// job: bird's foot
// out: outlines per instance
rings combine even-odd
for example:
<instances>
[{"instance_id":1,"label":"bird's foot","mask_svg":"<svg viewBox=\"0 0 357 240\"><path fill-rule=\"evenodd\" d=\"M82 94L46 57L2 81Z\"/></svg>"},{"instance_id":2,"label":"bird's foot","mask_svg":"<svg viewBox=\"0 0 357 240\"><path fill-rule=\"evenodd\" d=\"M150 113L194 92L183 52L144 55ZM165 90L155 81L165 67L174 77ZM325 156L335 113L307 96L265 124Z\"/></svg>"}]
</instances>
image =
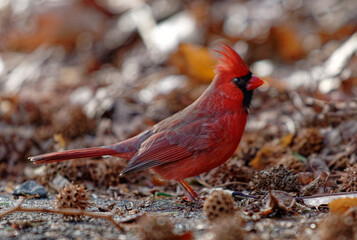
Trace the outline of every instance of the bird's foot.
<instances>
[{"instance_id":1,"label":"bird's foot","mask_svg":"<svg viewBox=\"0 0 357 240\"><path fill-rule=\"evenodd\" d=\"M191 198L193 197L189 196L185 195L187 196L182 196L177 199L180 201L191 203L196 203L203 204L204 200L205 202L206 197L204 196L198 196L195 198Z\"/></svg>"},{"instance_id":2,"label":"bird's foot","mask_svg":"<svg viewBox=\"0 0 357 240\"><path fill-rule=\"evenodd\" d=\"M188 200L192 202L196 202L199 197L199 196L189 185L185 180L180 180L179 182L181 185L185 193Z\"/></svg>"}]
</instances>

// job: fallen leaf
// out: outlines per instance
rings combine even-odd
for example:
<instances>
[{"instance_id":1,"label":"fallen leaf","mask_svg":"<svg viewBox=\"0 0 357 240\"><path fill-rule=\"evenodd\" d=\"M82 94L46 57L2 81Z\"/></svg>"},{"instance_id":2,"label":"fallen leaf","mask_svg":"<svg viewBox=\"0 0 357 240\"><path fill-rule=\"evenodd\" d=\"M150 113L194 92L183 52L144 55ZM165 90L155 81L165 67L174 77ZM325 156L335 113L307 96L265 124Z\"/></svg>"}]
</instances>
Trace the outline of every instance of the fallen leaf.
<instances>
[{"instance_id":1,"label":"fallen leaf","mask_svg":"<svg viewBox=\"0 0 357 240\"><path fill-rule=\"evenodd\" d=\"M342 215L347 211L352 208L357 207L357 196L355 197L351 197L339 198L332 201L328 204L329 208L331 213L335 214Z\"/></svg>"},{"instance_id":2,"label":"fallen leaf","mask_svg":"<svg viewBox=\"0 0 357 240\"><path fill-rule=\"evenodd\" d=\"M264 205L262 209L261 210L261 215L265 216L271 213L275 210L281 210L285 212L287 212L291 211L294 206L295 206L296 202L293 196L290 194L286 192L277 190L272 190L264 199L263 201Z\"/></svg>"},{"instance_id":3,"label":"fallen leaf","mask_svg":"<svg viewBox=\"0 0 357 240\"><path fill-rule=\"evenodd\" d=\"M329 174L325 172L320 172L322 173L311 182L307 185L301 190L301 193L303 196L310 195L313 193L319 192L318 191L319 189L324 186L327 181L329 177Z\"/></svg>"},{"instance_id":4,"label":"fallen leaf","mask_svg":"<svg viewBox=\"0 0 357 240\"><path fill-rule=\"evenodd\" d=\"M283 23L282 25L272 28L272 32L274 37L276 38L278 49L279 56L284 60L287 61L291 61L298 60L304 57L306 54L302 44L302 37L301 35L297 30L295 25Z\"/></svg>"},{"instance_id":5,"label":"fallen leaf","mask_svg":"<svg viewBox=\"0 0 357 240\"><path fill-rule=\"evenodd\" d=\"M207 48L191 44L185 43L180 45L178 51L171 56L170 61L172 64L178 68L180 72L199 82L206 83L210 83L215 76L213 67L216 65L216 61L212 54Z\"/></svg>"},{"instance_id":6,"label":"fallen leaf","mask_svg":"<svg viewBox=\"0 0 357 240\"><path fill-rule=\"evenodd\" d=\"M261 170L267 167L268 166L274 165L277 161L283 154L285 150L285 148L279 145L275 146L276 145L265 145L256 155L255 157L250 163L251 166L256 169Z\"/></svg>"},{"instance_id":7,"label":"fallen leaf","mask_svg":"<svg viewBox=\"0 0 357 240\"><path fill-rule=\"evenodd\" d=\"M292 142L294 136L292 135L294 134L289 134L291 133L287 134L280 139L280 145L283 147L288 147Z\"/></svg>"}]
</instances>

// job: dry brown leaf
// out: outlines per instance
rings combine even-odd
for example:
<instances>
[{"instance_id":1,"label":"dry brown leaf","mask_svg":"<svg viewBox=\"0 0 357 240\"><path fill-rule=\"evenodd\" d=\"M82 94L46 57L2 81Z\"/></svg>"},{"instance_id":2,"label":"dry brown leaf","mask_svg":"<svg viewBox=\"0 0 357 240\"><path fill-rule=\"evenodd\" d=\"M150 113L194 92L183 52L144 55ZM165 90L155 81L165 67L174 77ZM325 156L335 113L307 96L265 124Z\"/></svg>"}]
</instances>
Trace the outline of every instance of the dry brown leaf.
<instances>
[{"instance_id":1,"label":"dry brown leaf","mask_svg":"<svg viewBox=\"0 0 357 240\"><path fill-rule=\"evenodd\" d=\"M276 208L283 210L287 212L292 210L296 203L294 197L290 194L286 192L277 190L273 190L270 192L271 204L275 205L275 209Z\"/></svg>"},{"instance_id":2,"label":"dry brown leaf","mask_svg":"<svg viewBox=\"0 0 357 240\"><path fill-rule=\"evenodd\" d=\"M257 154L254 159L250 162L250 165L254 168L258 170L262 170L268 166L274 165L283 154L285 150L285 148L279 145L276 146L272 145L265 145Z\"/></svg>"},{"instance_id":3,"label":"dry brown leaf","mask_svg":"<svg viewBox=\"0 0 357 240\"><path fill-rule=\"evenodd\" d=\"M308 128L306 129L301 130L303 131L299 131L298 136L294 139L292 149L293 151L298 153L306 157L314 153L317 153L321 151L321 150L324 146L323 142L323 138L320 133L318 128Z\"/></svg>"},{"instance_id":4,"label":"dry brown leaf","mask_svg":"<svg viewBox=\"0 0 357 240\"><path fill-rule=\"evenodd\" d=\"M292 135L294 134L289 134L291 133L287 134L280 139L280 145L283 147L288 147L292 142L294 136Z\"/></svg>"},{"instance_id":5,"label":"dry brown leaf","mask_svg":"<svg viewBox=\"0 0 357 240\"><path fill-rule=\"evenodd\" d=\"M324 191L324 187L329 178L329 174L325 172L321 172L321 174L317 176L314 180L307 185L302 188L301 193L303 196L312 195L313 193L317 193L320 189L322 192L326 192Z\"/></svg>"},{"instance_id":6,"label":"dry brown leaf","mask_svg":"<svg viewBox=\"0 0 357 240\"><path fill-rule=\"evenodd\" d=\"M293 210L293 208L296 204L296 202L294 196L286 192L277 190L272 190L260 201L251 205L256 205L255 208L256 208L255 213L256 216L267 216L270 214L281 211L285 212L289 212Z\"/></svg>"},{"instance_id":7,"label":"dry brown leaf","mask_svg":"<svg viewBox=\"0 0 357 240\"><path fill-rule=\"evenodd\" d=\"M283 60L287 61L291 61L298 60L304 57L306 54L302 44L302 37L297 30L292 24L283 24L272 29L272 32L277 42L278 51L279 55Z\"/></svg>"},{"instance_id":8,"label":"dry brown leaf","mask_svg":"<svg viewBox=\"0 0 357 240\"><path fill-rule=\"evenodd\" d=\"M283 156L278 162L277 164L282 165L286 167L290 170L297 174L300 174L301 172L305 172L307 169L305 162L304 162L300 159L294 155L290 152L289 152Z\"/></svg>"}]
</instances>

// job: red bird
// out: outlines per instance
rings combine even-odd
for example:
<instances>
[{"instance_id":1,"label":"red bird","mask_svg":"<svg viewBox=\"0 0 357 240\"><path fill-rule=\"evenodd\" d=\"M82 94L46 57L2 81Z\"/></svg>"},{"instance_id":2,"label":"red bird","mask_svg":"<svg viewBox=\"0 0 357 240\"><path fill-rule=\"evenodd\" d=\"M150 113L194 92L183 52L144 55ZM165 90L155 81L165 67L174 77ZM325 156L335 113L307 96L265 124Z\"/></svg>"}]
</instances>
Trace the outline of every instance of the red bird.
<instances>
[{"instance_id":1,"label":"red bird","mask_svg":"<svg viewBox=\"0 0 357 240\"><path fill-rule=\"evenodd\" d=\"M240 141L246 124L249 108L253 94L253 90L262 85L263 81L254 76L238 54L227 45L223 44L220 51L215 51L221 54L220 62L216 67L216 75L209 87L196 101L181 111L173 115L134 137L112 145L99 147L71 150L40 155L28 158L36 164L56 162L79 158L98 157L106 155L110 155L131 160L121 174L131 173L151 168L164 179L172 179L181 183L186 194L190 199L195 200L198 196L184 179L201 174L219 166L225 162L232 156Z\"/></svg>"}]
</instances>

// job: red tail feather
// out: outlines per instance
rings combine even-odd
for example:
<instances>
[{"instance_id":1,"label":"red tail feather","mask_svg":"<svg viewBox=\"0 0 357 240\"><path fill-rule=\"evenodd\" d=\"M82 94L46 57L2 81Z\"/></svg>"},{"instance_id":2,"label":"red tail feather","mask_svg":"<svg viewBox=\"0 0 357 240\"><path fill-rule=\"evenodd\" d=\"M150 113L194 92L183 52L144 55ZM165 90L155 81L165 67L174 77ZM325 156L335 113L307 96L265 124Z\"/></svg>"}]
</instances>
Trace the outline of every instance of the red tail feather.
<instances>
[{"instance_id":1,"label":"red tail feather","mask_svg":"<svg viewBox=\"0 0 357 240\"><path fill-rule=\"evenodd\" d=\"M35 164L49 163L56 162L58 162L72 159L85 158L98 157L106 155L113 155L118 154L118 152L112 149L103 147L92 147L94 148L80 149L68 150L68 151L49 153L28 158Z\"/></svg>"}]
</instances>

